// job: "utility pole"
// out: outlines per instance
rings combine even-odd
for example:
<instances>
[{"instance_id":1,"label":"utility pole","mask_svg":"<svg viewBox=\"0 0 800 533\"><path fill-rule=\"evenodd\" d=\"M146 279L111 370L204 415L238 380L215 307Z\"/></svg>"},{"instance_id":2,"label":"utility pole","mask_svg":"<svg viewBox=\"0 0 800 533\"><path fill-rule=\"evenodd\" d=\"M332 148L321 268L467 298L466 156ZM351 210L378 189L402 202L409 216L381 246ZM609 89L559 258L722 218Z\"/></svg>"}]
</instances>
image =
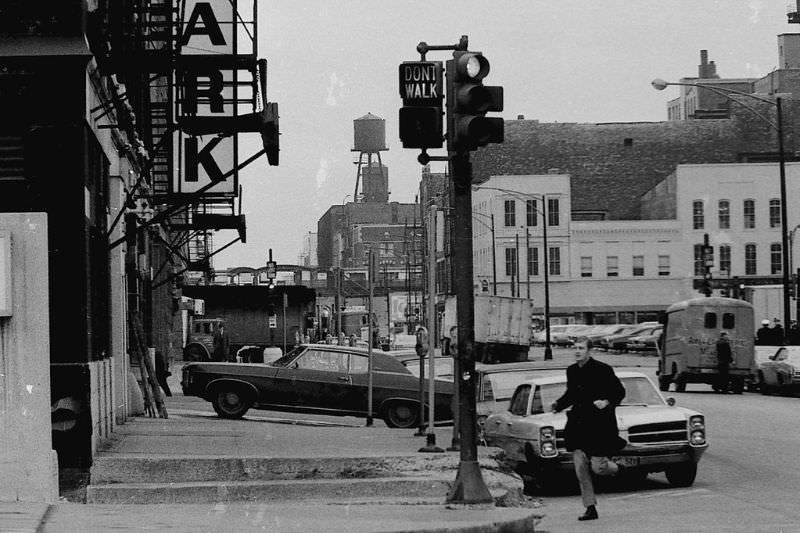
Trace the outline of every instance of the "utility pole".
<instances>
[{"instance_id":1,"label":"utility pole","mask_svg":"<svg viewBox=\"0 0 800 533\"><path fill-rule=\"evenodd\" d=\"M527 299L531 299L530 288L530 260L529 256L530 252L530 236L528 228L526 224L525 232L526 252L525 256L526 258L526 295Z\"/></svg>"},{"instance_id":2,"label":"utility pole","mask_svg":"<svg viewBox=\"0 0 800 533\"><path fill-rule=\"evenodd\" d=\"M372 355L373 347L373 310L374 288L375 266L375 258L371 246L368 251L368 267L369 289L368 316L368 390L366 427L373 427L373 359Z\"/></svg>"}]
</instances>

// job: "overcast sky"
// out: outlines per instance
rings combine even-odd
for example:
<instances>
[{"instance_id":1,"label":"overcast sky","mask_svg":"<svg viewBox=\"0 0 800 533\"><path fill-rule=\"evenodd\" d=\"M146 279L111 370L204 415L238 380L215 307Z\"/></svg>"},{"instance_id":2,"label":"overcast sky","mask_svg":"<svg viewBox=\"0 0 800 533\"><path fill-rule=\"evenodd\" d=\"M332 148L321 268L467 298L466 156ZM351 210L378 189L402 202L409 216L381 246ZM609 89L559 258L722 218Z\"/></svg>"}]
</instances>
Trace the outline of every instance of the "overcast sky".
<instances>
[{"instance_id":1,"label":"overcast sky","mask_svg":"<svg viewBox=\"0 0 800 533\"><path fill-rule=\"evenodd\" d=\"M353 153L353 121L369 112L386 120L387 151L380 154L389 171L390 201L413 202L421 174L416 150L403 150L398 140L398 64L420 59L415 46L421 41L436 45L457 43L461 35L469 36L469 50L482 51L492 65L486 84L504 86L505 119L514 119L519 115L545 122L621 122L665 120L667 100L677 96L677 87L661 92L652 89L649 82L657 77L672 81L696 75L701 49L706 49L722 77L760 77L778 66L777 34L800 32L800 27L786 23L786 10L794 1L772 0L446 0L262 0L259 4L259 57L268 60L268 98L280 105L281 154L279 167L268 167L265 157L250 165L239 176L244 190L243 211L247 216L248 244L236 244L214 257L215 268L264 265L269 247L278 263L296 263L305 234L316 231L318 218L333 204L341 204L345 196L355 191L357 153ZM231 234L222 231L214 238L217 249L230 240ZM453 52L430 52L427 60L448 60ZM251 148L242 150L245 158L260 147L253 138Z\"/></svg>"}]
</instances>

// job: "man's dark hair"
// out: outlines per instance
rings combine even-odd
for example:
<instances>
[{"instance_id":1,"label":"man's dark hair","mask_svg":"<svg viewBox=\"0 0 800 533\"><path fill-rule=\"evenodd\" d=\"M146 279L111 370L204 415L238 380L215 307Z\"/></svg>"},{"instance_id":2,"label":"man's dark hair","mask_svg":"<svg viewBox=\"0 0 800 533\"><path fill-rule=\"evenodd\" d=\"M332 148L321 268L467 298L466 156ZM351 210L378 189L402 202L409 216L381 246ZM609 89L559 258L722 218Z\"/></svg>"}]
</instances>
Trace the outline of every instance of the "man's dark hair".
<instances>
[{"instance_id":1,"label":"man's dark hair","mask_svg":"<svg viewBox=\"0 0 800 533\"><path fill-rule=\"evenodd\" d=\"M575 342L576 343L586 343L587 349L590 350L593 348L593 344L592 340L588 337L583 336L585 337L578 337Z\"/></svg>"}]
</instances>

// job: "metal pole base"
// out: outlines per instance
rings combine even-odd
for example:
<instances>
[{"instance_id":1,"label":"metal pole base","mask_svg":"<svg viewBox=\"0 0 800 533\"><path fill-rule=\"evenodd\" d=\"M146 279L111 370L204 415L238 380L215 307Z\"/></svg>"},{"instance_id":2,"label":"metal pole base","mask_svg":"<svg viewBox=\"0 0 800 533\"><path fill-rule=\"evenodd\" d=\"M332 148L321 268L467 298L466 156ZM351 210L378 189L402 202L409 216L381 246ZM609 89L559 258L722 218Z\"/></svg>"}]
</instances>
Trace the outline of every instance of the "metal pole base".
<instances>
[{"instance_id":1,"label":"metal pole base","mask_svg":"<svg viewBox=\"0 0 800 533\"><path fill-rule=\"evenodd\" d=\"M494 500L485 484L481 474L479 463L476 461L462 461L459 463L459 468L456 479L446 499L447 503L474 504L483 504L494 503Z\"/></svg>"},{"instance_id":2,"label":"metal pole base","mask_svg":"<svg viewBox=\"0 0 800 533\"><path fill-rule=\"evenodd\" d=\"M433 433L428 433L426 436L426 445L418 450L418 452L438 453L442 453L445 451L437 446L436 445L436 435Z\"/></svg>"},{"instance_id":3,"label":"metal pole base","mask_svg":"<svg viewBox=\"0 0 800 533\"><path fill-rule=\"evenodd\" d=\"M373 417L369 416L366 419L366 427L373 427Z\"/></svg>"},{"instance_id":4,"label":"metal pole base","mask_svg":"<svg viewBox=\"0 0 800 533\"><path fill-rule=\"evenodd\" d=\"M447 451L460 451L460 438L454 436L451 440L451 444L447 449Z\"/></svg>"},{"instance_id":5,"label":"metal pole base","mask_svg":"<svg viewBox=\"0 0 800 533\"><path fill-rule=\"evenodd\" d=\"M552 350L550 346L547 346L544 351L544 360L551 360L553 359Z\"/></svg>"}]
</instances>

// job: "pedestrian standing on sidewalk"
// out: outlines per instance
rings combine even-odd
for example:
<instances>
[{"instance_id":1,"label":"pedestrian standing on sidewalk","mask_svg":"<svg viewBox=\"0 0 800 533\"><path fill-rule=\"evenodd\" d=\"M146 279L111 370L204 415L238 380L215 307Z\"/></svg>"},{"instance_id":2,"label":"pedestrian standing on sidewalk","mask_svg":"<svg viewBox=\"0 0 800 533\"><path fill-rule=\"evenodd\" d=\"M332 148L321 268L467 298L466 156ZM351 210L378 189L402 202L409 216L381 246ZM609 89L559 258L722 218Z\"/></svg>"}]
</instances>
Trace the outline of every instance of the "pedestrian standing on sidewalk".
<instances>
[{"instance_id":1,"label":"pedestrian standing on sidewalk","mask_svg":"<svg viewBox=\"0 0 800 533\"><path fill-rule=\"evenodd\" d=\"M729 370L732 359L732 352L727 332L722 331L716 343L717 365L718 373L717 386L713 389L719 392L727 393L729 389Z\"/></svg>"},{"instance_id":2,"label":"pedestrian standing on sidewalk","mask_svg":"<svg viewBox=\"0 0 800 533\"><path fill-rule=\"evenodd\" d=\"M620 437L616 420L615 409L625 396L625 389L612 367L591 357L591 341L584 337L575 342L575 363L567 367L567 388L563 395L551 405L552 412L557 412L571 406L571 410L567 412L567 420L565 428L565 443L567 450L573 452L574 465L581 492L585 513L577 518L582 521L597 519L596 500L591 471L598 475L610 476L619 474L623 468L609 458L626 445L626 441Z\"/></svg>"},{"instance_id":3,"label":"pedestrian standing on sidewalk","mask_svg":"<svg viewBox=\"0 0 800 533\"><path fill-rule=\"evenodd\" d=\"M225 327L223 323L220 323L214 333L212 338L213 348L212 360L221 362L225 362L228 360L230 348L230 339L229 334L225 331Z\"/></svg>"}]
</instances>

